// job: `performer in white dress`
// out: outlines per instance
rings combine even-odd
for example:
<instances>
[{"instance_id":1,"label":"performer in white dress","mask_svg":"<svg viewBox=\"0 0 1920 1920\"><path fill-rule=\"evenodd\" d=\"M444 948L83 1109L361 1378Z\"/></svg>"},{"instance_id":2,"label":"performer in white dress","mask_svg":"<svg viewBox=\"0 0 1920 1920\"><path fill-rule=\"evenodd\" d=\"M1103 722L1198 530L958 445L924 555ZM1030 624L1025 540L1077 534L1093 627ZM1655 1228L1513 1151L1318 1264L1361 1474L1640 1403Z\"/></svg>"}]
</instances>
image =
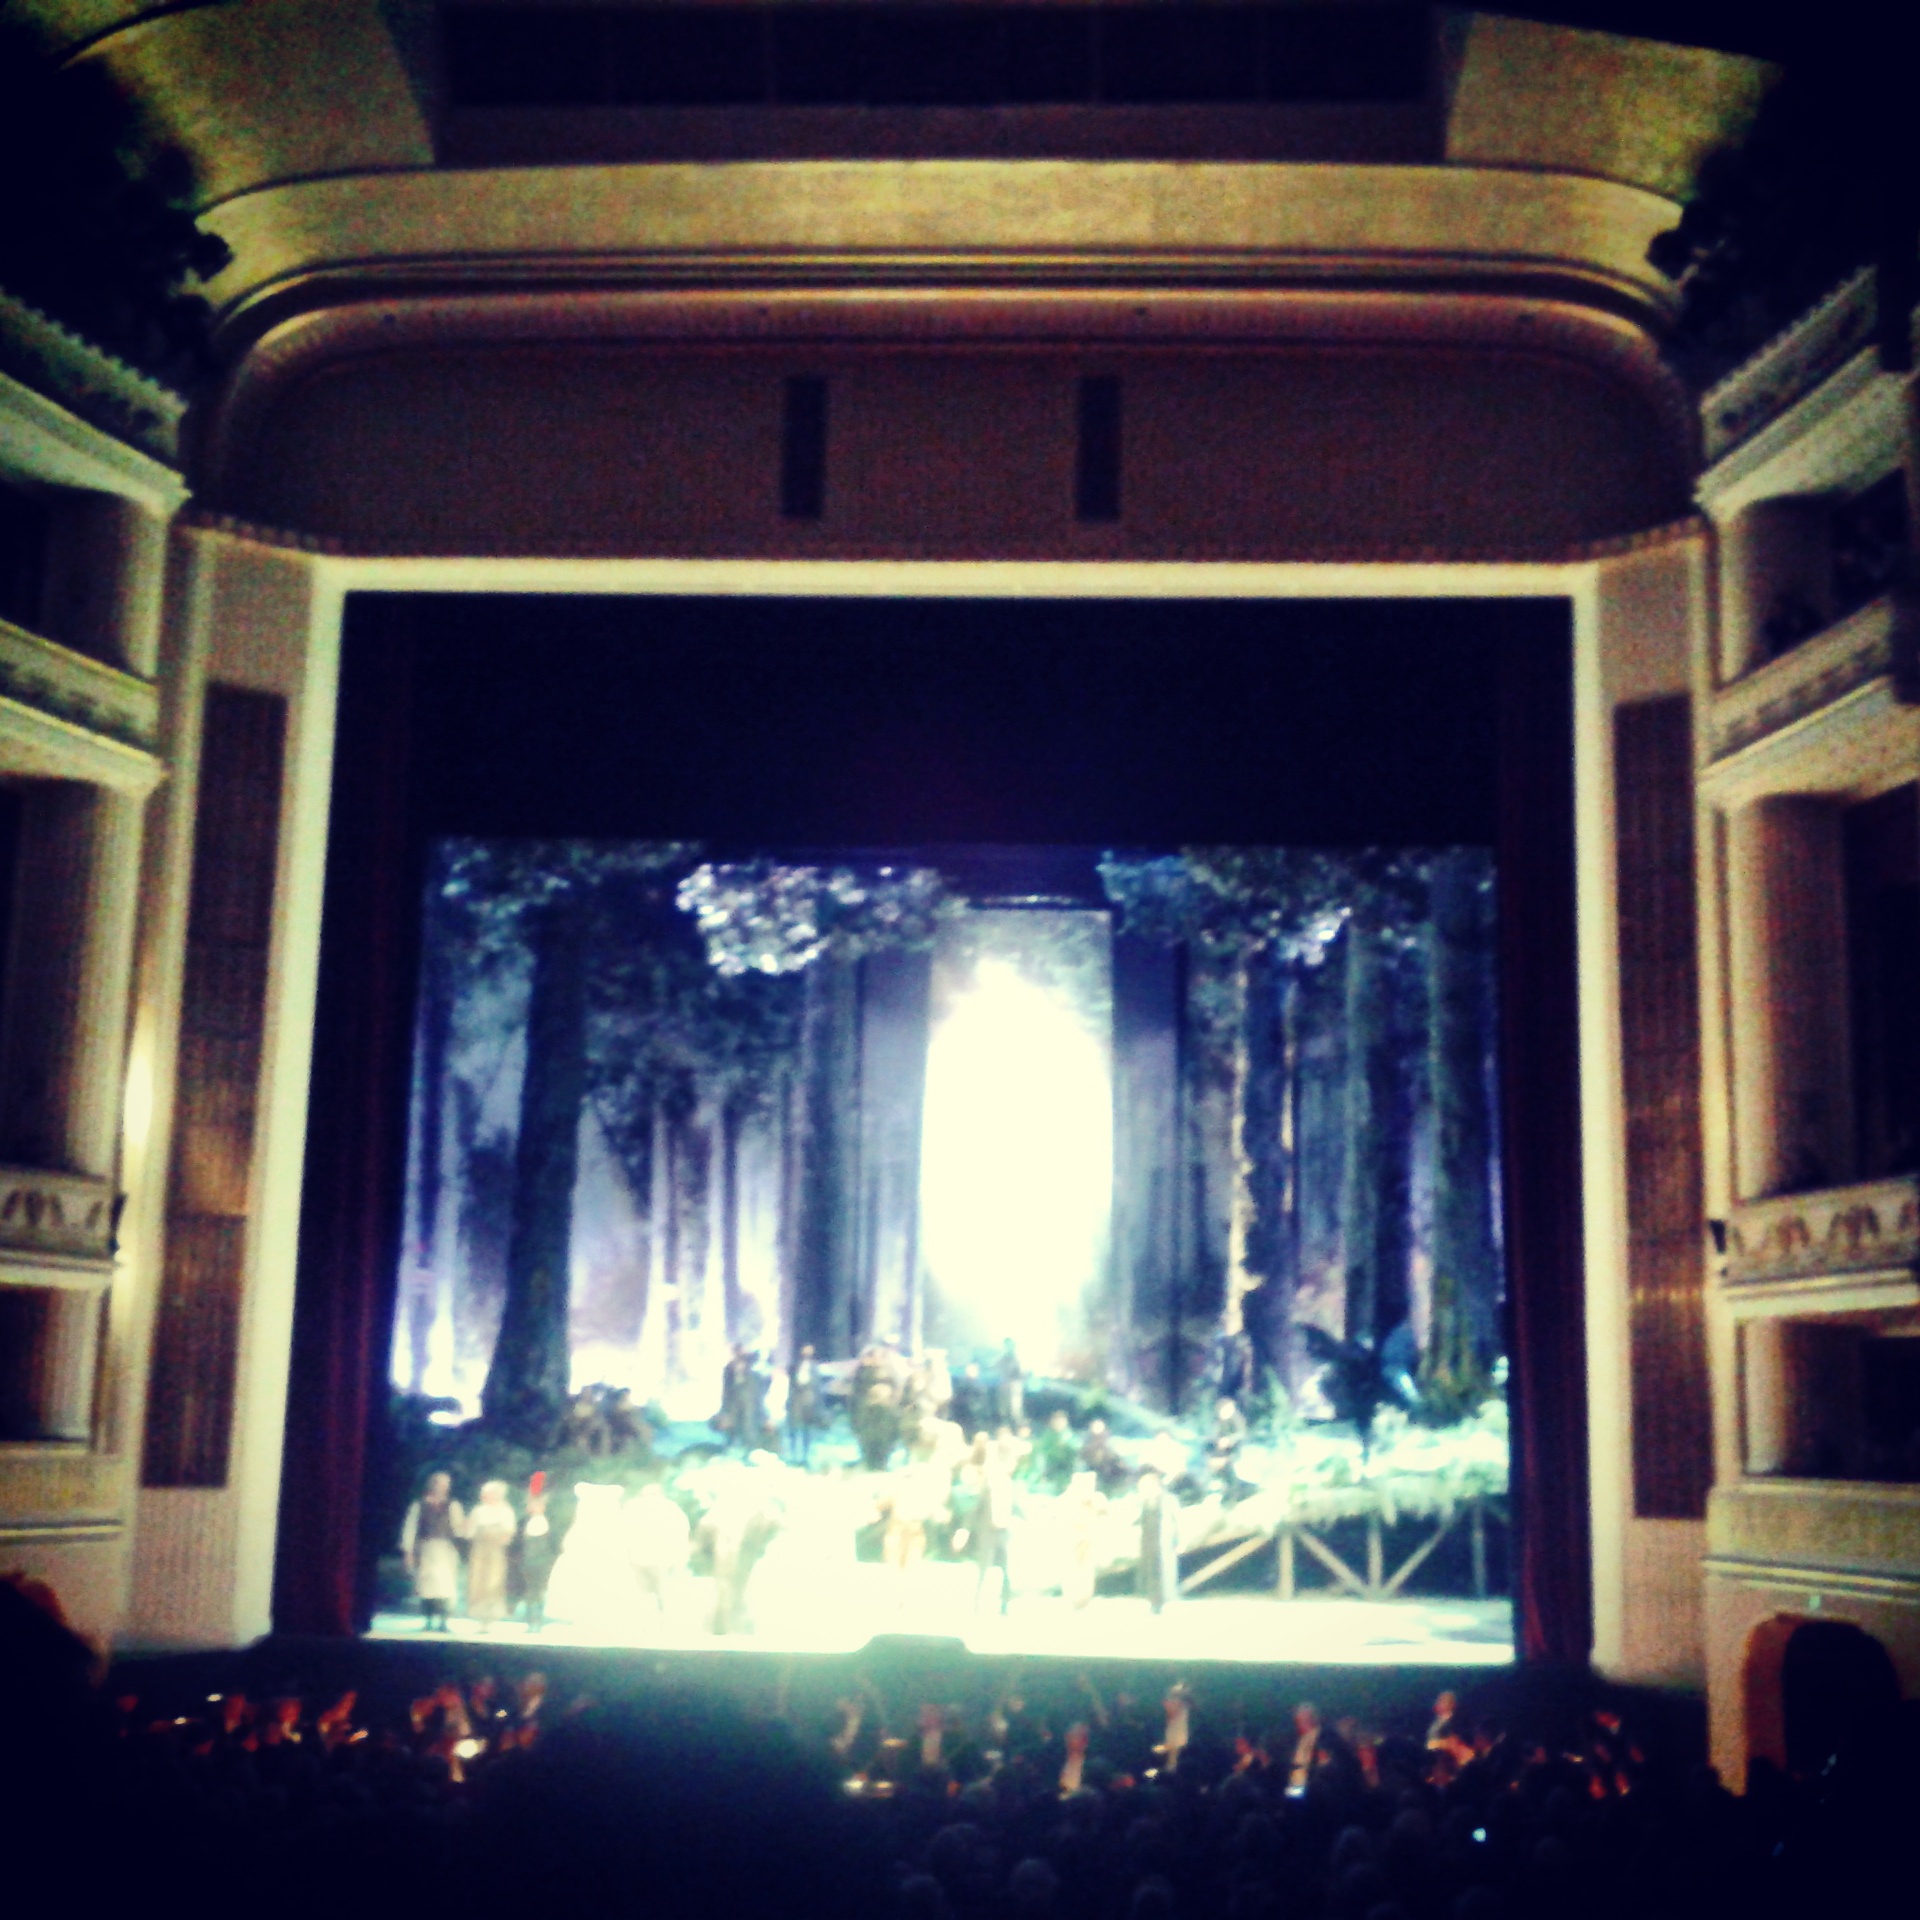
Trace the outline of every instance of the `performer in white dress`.
<instances>
[{"instance_id":1,"label":"performer in white dress","mask_svg":"<svg viewBox=\"0 0 1920 1920\"><path fill-rule=\"evenodd\" d=\"M688 1518L658 1482L649 1482L628 1501L625 1516L629 1531L642 1606L650 1599L658 1613L670 1613L687 1569L692 1530Z\"/></svg>"},{"instance_id":2,"label":"performer in white dress","mask_svg":"<svg viewBox=\"0 0 1920 1920\"><path fill-rule=\"evenodd\" d=\"M547 1609L552 1618L568 1622L579 1632L596 1637L624 1638L632 1634L640 1589L632 1553L631 1532L623 1512L626 1491L620 1485L579 1482L574 1486L575 1516L564 1537L548 1588Z\"/></svg>"},{"instance_id":3,"label":"performer in white dress","mask_svg":"<svg viewBox=\"0 0 1920 1920\"><path fill-rule=\"evenodd\" d=\"M467 1517L466 1535L470 1542L466 1614L486 1628L505 1618L509 1610L508 1573L510 1549L518 1531L518 1519L509 1501L507 1483L492 1479L482 1485L479 1500Z\"/></svg>"}]
</instances>

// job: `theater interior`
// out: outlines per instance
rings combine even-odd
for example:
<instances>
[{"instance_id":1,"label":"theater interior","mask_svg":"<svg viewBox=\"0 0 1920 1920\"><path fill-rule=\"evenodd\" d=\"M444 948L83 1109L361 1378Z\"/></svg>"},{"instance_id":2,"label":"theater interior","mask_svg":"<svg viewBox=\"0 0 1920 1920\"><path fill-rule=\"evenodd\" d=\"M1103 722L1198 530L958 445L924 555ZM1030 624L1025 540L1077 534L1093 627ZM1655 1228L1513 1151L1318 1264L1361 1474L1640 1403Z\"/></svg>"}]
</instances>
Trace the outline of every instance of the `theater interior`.
<instances>
[{"instance_id":1,"label":"theater interior","mask_svg":"<svg viewBox=\"0 0 1920 1920\"><path fill-rule=\"evenodd\" d=\"M721 861L781 848L1090 848L1061 904L1098 908L1095 854L1245 844L1487 848L1498 889L1495 1231L1504 1261L1497 1593L1511 1596L1511 1651L1460 1684L1627 1702L1727 1786L1818 1775L1847 1726L1920 1690L1920 701L1909 528L1920 522L1909 62L1847 6L1780 24L1705 0L1549 0L1488 12L1368 0L863 0L16 0L0 41L17 212L0 217L0 1568L140 1690L358 1686L356 1658L431 1690L432 1650L368 1640L399 1539L380 1492L409 1188L422 863L451 836L713 844ZM1425 1654L1362 1673L1289 1639L1297 1534L1270 1519L1219 1619L1259 1607L1228 1688L1308 1685L1387 1718L1455 1673ZM693 1636L649 1668L692 1688L808 1683ZM975 1684L959 1641L898 1632L874 1654L903 1700L918 1657L950 1692ZM1253 1274L1223 1198L1216 1215L1229 1332ZM1206 1647L1184 1640L1140 1685L1205 1684ZM94 167L143 184L85 227ZM600 1674L616 1654L539 1650L547 1675ZM1346 1549L1332 1592L1388 1592ZM1086 1651L1069 1621L1027 1676ZM795 1364L799 1307L767 1360Z\"/></svg>"}]
</instances>

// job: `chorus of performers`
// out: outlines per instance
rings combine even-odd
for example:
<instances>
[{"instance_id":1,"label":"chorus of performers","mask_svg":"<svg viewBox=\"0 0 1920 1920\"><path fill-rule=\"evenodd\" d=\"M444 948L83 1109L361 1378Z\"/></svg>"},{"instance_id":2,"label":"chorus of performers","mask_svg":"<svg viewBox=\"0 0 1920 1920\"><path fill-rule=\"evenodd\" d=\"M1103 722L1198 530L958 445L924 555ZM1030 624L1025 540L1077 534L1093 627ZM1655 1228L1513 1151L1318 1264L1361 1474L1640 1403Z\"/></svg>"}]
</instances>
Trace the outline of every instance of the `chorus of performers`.
<instances>
[{"instance_id":1,"label":"chorus of performers","mask_svg":"<svg viewBox=\"0 0 1920 1920\"><path fill-rule=\"evenodd\" d=\"M812 1584L862 1559L884 1566L898 1609L922 1598L918 1570L931 1560L970 1566L973 1610L1006 1614L1021 1597L1058 1594L1075 1610L1090 1606L1102 1575L1135 1565L1134 1590L1156 1614L1177 1597L1183 1508L1211 1497L1233 1502L1252 1490L1238 1468L1248 1429L1236 1392L1250 1384L1242 1353L1225 1338L1200 1428L1132 1418L1127 1440L1060 1383L1032 1383L1012 1342L955 1370L937 1347L914 1355L877 1340L848 1361L825 1363L806 1345L783 1370L738 1347L722 1368L707 1439L687 1441L672 1461L653 1453L654 1432L629 1394L591 1388L575 1398L556 1452L590 1463L646 1457L642 1485L605 1484L592 1463L574 1486L564 1531L543 1471L520 1492L490 1477L464 1505L447 1470L427 1473L401 1527L402 1559L426 1628L445 1632L456 1614L485 1631L513 1617L538 1632L551 1620L610 1639L645 1634L649 1620L687 1619L704 1591L704 1627L719 1635L752 1631L747 1593L756 1567L781 1535L813 1529Z\"/></svg>"}]
</instances>

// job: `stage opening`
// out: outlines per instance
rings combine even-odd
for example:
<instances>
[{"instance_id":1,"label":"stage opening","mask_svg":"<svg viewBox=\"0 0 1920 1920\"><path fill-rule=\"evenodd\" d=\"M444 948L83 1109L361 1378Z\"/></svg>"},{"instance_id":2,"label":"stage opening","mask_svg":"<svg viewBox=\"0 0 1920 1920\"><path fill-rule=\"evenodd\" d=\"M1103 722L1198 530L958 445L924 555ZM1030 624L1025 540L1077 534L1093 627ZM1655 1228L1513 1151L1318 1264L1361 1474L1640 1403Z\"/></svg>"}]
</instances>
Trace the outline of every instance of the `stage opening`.
<instances>
[{"instance_id":1,"label":"stage opening","mask_svg":"<svg viewBox=\"0 0 1920 1920\"><path fill-rule=\"evenodd\" d=\"M1482 848L960 846L716 851L698 842L443 838L432 844L423 903L403 1229L392 1336L376 1634L452 1633L564 1644L848 1650L881 1633L937 1633L988 1651L1267 1661L1497 1663L1511 1659L1491 856Z\"/></svg>"}]
</instances>

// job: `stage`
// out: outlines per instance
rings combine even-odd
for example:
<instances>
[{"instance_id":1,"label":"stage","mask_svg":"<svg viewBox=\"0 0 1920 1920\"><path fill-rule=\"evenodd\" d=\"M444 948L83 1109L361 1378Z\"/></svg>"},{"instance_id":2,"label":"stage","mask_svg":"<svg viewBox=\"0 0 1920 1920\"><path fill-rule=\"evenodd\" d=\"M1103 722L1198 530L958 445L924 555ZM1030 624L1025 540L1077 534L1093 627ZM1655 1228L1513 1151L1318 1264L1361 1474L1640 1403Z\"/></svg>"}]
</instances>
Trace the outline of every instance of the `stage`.
<instances>
[{"instance_id":1,"label":"stage","mask_svg":"<svg viewBox=\"0 0 1920 1920\"><path fill-rule=\"evenodd\" d=\"M517 1620L486 1627L456 1617L448 1633L428 1633L415 1610L377 1613L367 1638L416 1643L689 1652L705 1649L784 1654L848 1654L886 1636L912 1636L958 1642L980 1656L1307 1666L1500 1667L1514 1660L1510 1602L1505 1599L1362 1599L1310 1596L1283 1602L1272 1595L1220 1594L1172 1602L1156 1617L1143 1599L1103 1596L1078 1609L1057 1595L1016 1596L1007 1614L973 1608L974 1571L966 1565L928 1564L912 1571L913 1597L902 1602L891 1569L862 1565L832 1591L809 1603L755 1590L752 1631L723 1635L711 1633L712 1580L689 1575L666 1611L634 1611L623 1625L553 1623L534 1633Z\"/></svg>"}]
</instances>

